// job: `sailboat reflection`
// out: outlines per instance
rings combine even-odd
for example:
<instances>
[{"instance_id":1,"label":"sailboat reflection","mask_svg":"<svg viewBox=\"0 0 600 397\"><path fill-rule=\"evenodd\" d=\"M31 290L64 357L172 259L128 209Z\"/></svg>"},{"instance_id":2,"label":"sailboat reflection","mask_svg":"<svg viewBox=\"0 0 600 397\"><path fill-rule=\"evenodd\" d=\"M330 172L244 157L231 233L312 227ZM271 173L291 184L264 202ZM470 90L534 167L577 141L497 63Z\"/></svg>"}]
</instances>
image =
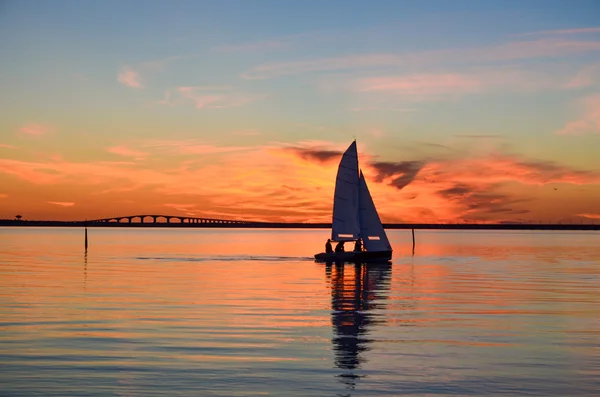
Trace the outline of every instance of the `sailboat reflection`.
<instances>
[{"instance_id":1,"label":"sailboat reflection","mask_svg":"<svg viewBox=\"0 0 600 397\"><path fill-rule=\"evenodd\" d=\"M366 359L360 354L370 349L369 345L371 341L368 337L373 325L384 322L383 314L377 310L382 308L390 286L391 268L391 263L383 264L339 264L333 265L327 263L326 274L331 283L332 303L332 323L334 336L332 340L335 357L335 366L344 371L339 376L342 382L353 390L355 386L355 380L361 376L354 373Z\"/></svg>"}]
</instances>

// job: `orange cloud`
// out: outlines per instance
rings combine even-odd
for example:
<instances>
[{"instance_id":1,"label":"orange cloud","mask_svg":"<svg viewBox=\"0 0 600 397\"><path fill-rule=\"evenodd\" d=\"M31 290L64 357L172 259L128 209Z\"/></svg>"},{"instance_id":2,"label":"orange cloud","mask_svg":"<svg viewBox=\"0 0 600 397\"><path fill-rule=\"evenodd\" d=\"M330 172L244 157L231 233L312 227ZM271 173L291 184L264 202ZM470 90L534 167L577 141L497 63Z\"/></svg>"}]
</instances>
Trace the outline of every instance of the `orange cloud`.
<instances>
[{"instance_id":1,"label":"orange cloud","mask_svg":"<svg viewBox=\"0 0 600 397\"><path fill-rule=\"evenodd\" d=\"M589 213L585 214L586 213L582 214L577 214L577 216L583 217L591 219L600 219L600 214L593 214Z\"/></svg>"},{"instance_id":2,"label":"orange cloud","mask_svg":"<svg viewBox=\"0 0 600 397\"><path fill-rule=\"evenodd\" d=\"M43 135L49 132L49 128L45 126L38 124L28 124L20 129L21 132L25 133L25 134L38 136Z\"/></svg>"},{"instance_id":3,"label":"orange cloud","mask_svg":"<svg viewBox=\"0 0 600 397\"><path fill-rule=\"evenodd\" d=\"M0 193L0 198L4 198L8 197L8 195L3 193Z\"/></svg>"},{"instance_id":4,"label":"orange cloud","mask_svg":"<svg viewBox=\"0 0 600 397\"><path fill-rule=\"evenodd\" d=\"M7 144L0 144L0 148L12 149L16 148L15 146Z\"/></svg>"},{"instance_id":5,"label":"orange cloud","mask_svg":"<svg viewBox=\"0 0 600 397\"><path fill-rule=\"evenodd\" d=\"M125 66L119 71L117 79L120 83L128 87L135 88L143 88L143 85L141 81L141 77L138 72L134 70L129 66Z\"/></svg>"},{"instance_id":6,"label":"orange cloud","mask_svg":"<svg viewBox=\"0 0 600 397\"><path fill-rule=\"evenodd\" d=\"M47 201L47 203L64 207L70 207L75 205L75 203L73 202L63 202Z\"/></svg>"},{"instance_id":7,"label":"orange cloud","mask_svg":"<svg viewBox=\"0 0 600 397\"><path fill-rule=\"evenodd\" d=\"M57 158L42 162L0 159L0 173L34 184L37 192L64 196L67 191L78 205L76 212L87 218L114 216L115 208L121 216L125 211L162 213L165 207L179 214L220 218L277 221L300 221L327 222L331 220L333 187L340 155L346 145L322 141L307 141L294 145L275 143L266 146L224 147L206 145L192 148L216 156L207 161L204 155L182 160L170 167L131 162L72 162ZM373 196L384 222L456 222L467 219L485 222L506 221L533 216L542 201L532 193L531 187L557 183L575 185L600 184L600 173L573 169L556 163L533 161L513 156L494 154L473 158L394 162L381 160L363 153L361 147L361 164ZM176 141L158 142L156 155L178 153ZM589 205L576 208L577 202L570 207L561 208L555 212L566 216L588 212ZM19 211L33 214L35 209L19 204ZM72 192L74 182L78 187L77 192ZM11 192L10 200L18 196ZM36 203L33 195L30 206Z\"/></svg>"},{"instance_id":8,"label":"orange cloud","mask_svg":"<svg viewBox=\"0 0 600 397\"><path fill-rule=\"evenodd\" d=\"M117 146L109 148L106 150L111 153L123 156L128 157L142 158L148 155L148 153L134 150L128 148L124 146Z\"/></svg>"},{"instance_id":9,"label":"orange cloud","mask_svg":"<svg viewBox=\"0 0 600 397\"><path fill-rule=\"evenodd\" d=\"M261 132L255 129L243 129L245 130L241 130L233 131L232 133L233 135L244 136L256 136L261 135Z\"/></svg>"},{"instance_id":10,"label":"orange cloud","mask_svg":"<svg viewBox=\"0 0 600 397\"><path fill-rule=\"evenodd\" d=\"M557 131L556 134L561 135L580 135L588 133L600 133L600 95L597 95L585 98L582 102L582 108L580 118L566 123L564 127Z\"/></svg>"},{"instance_id":11,"label":"orange cloud","mask_svg":"<svg viewBox=\"0 0 600 397\"><path fill-rule=\"evenodd\" d=\"M142 146L146 148L157 150L172 154L214 154L252 150L252 147L242 146L217 146L193 139L186 139L184 140L148 140L141 143Z\"/></svg>"}]
</instances>

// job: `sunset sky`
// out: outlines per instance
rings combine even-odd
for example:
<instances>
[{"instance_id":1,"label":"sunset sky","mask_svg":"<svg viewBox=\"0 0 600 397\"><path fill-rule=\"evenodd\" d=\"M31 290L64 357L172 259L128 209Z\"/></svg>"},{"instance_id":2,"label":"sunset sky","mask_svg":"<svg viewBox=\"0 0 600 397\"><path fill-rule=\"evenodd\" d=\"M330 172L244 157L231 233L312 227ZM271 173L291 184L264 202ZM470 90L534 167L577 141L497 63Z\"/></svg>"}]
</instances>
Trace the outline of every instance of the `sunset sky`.
<instances>
[{"instance_id":1,"label":"sunset sky","mask_svg":"<svg viewBox=\"0 0 600 397\"><path fill-rule=\"evenodd\" d=\"M596 1L247 1L5 1L0 2L0 218L76 220L140 214L194 215L199 217L277 221L330 221L335 176L341 153L356 137L361 164L383 222L600 222L600 3Z\"/></svg>"}]
</instances>

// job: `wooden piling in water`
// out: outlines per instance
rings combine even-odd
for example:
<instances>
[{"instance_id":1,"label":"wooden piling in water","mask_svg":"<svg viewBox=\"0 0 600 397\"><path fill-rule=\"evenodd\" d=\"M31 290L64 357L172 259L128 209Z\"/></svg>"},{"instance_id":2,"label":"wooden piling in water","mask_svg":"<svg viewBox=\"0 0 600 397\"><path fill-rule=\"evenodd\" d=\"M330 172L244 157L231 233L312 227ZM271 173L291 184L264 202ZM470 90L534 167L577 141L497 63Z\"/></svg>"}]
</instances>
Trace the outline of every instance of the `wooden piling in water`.
<instances>
[{"instance_id":1,"label":"wooden piling in water","mask_svg":"<svg viewBox=\"0 0 600 397\"><path fill-rule=\"evenodd\" d=\"M410 230L412 230L412 244L413 242L412 249L412 253L414 256L415 246L415 237L414 228Z\"/></svg>"},{"instance_id":2,"label":"wooden piling in water","mask_svg":"<svg viewBox=\"0 0 600 397\"><path fill-rule=\"evenodd\" d=\"M88 246L88 233L87 226L85 226L85 230L84 231L85 236L84 243L85 249L87 252Z\"/></svg>"}]
</instances>

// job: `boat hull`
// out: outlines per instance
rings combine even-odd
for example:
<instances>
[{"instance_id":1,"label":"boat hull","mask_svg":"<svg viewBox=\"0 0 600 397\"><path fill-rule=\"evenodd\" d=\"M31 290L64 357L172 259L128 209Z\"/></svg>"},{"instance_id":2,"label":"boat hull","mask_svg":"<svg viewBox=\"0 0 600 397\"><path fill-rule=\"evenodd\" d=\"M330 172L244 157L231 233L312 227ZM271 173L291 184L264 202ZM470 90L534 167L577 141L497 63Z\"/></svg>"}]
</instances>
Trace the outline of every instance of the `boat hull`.
<instances>
[{"instance_id":1,"label":"boat hull","mask_svg":"<svg viewBox=\"0 0 600 397\"><path fill-rule=\"evenodd\" d=\"M365 263L372 262L383 262L390 261L392 257L392 251L384 251L370 252L364 251L360 252L348 251L350 252L332 253L326 253L324 252L314 255L316 262L361 262Z\"/></svg>"}]
</instances>

